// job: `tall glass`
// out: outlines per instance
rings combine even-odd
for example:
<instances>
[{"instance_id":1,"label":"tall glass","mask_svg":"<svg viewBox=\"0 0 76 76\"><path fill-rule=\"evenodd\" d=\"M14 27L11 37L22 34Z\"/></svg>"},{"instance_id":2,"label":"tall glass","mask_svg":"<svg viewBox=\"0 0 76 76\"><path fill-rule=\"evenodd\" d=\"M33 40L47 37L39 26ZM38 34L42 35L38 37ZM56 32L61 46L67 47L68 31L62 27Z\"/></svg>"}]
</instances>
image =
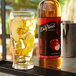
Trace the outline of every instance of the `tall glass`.
<instances>
[{"instance_id":1,"label":"tall glass","mask_svg":"<svg viewBox=\"0 0 76 76\"><path fill-rule=\"evenodd\" d=\"M10 34L12 46L13 52L13 68L18 69L24 70L28 69L32 69L34 66L32 62L32 57L33 49L35 34L35 26L36 28L35 14L33 12L23 11L24 12L18 11L14 11L16 12L11 12L10 17Z\"/></svg>"}]
</instances>

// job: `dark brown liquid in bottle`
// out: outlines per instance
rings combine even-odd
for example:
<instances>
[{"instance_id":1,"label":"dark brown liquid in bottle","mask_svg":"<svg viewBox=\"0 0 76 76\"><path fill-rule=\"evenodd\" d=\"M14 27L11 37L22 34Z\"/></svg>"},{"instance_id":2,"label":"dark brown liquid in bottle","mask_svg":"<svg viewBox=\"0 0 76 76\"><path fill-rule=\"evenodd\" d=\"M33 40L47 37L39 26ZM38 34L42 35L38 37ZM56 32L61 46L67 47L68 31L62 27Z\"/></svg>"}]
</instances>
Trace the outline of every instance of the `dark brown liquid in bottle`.
<instances>
[{"instance_id":1,"label":"dark brown liquid in bottle","mask_svg":"<svg viewBox=\"0 0 76 76\"><path fill-rule=\"evenodd\" d=\"M57 17L61 17L60 10L60 6L57 0L44 0L39 4L38 15L39 13L39 18L48 18ZM43 67L47 67L51 68L60 69L61 65L61 57L58 58L54 59L52 59L40 58L39 63L39 65Z\"/></svg>"}]
</instances>

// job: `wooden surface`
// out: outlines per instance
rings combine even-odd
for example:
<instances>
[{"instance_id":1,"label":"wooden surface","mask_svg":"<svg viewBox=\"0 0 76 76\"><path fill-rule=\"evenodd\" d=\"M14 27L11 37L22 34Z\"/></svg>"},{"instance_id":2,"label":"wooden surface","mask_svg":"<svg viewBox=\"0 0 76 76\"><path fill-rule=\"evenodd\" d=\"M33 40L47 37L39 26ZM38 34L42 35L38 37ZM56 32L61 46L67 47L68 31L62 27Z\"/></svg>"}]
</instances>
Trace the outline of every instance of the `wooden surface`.
<instances>
[{"instance_id":1,"label":"wooden surface","mask_svg":"<svg viewBox=\"0 0 76 76\"><path fill-rule=\"evenodd\" d=\"M76 73L76 57L72 58L62 58L61 61L61 70L66 71L67 71L71 72ZM39 62L38 64L39 61L39 58L35 57L33 59L34 65L35 65L39 66Z\"/></svg>"},{"instance_id":2,"label":"wooden surface","mask_svg":"<svg viewBox=\"0 0 76 76\"><path fill-rule=\"evenodd\" d=\"M62 58L61 61L61 70L66 71L72 72L76 73L76 57L72 58ZM39 61L39 58L35 57L33 59L34 65L35 65L39 66L39 62L38 64Z\"/></svg>"},{"instance_id":3,"label":"wooden surface","mask_svg":"<svg viewBox=\"0 0 76 76\"><path fill-rule=\"evenodd\" d=\"M0 72L0 76L15 76L17 75L13 75Z\"/></svg>"},{"instance_id":4,"label":"wooden surface","mask_svg":"<svg viewBox=\"0 0 76 76\"><path fill-rule=\"evenodd\" d=\"M62 58L61 61L61 70L66 71L72 72L76 73L76 57L72 58ZM39 62L38 64L39 61L39 58L35 57L33 59L34 65L35 65L39 66Z\"/></svg>"},{"instance_id":5,"label":"wooden surface","mask_svg":"<svg viewBox=\"0 0 76 76\"><path fill-rule=\"evenodd\" d=\"M72 72L76 73L76 58L62 58L62 63L61 70Z\"/></svg>"}]
</instances>

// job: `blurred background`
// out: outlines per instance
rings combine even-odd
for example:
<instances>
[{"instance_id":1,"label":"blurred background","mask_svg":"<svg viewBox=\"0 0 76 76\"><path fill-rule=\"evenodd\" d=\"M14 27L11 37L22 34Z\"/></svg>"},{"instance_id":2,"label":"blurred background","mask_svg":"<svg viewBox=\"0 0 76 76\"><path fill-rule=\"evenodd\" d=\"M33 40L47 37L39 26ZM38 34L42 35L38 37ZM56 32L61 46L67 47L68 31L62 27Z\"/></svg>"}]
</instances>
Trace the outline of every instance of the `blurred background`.
<instances>
[{"instance_id":1,"label":"blurred background","mask_svg":"<svg viewBox=\"0 0 76 76\"><path fill-rule=\"evenodd\" d=\"M5 0L6 4L5 6L6 10L6 20L5 18L6 24L6 34L9 34L9 16L11 11L32 11L36 13L36 30L37 28L36 32L36 36L38 33L38 18L37 20L38 14L37 16L38 10L37 11L38 7L38 3L39 4L41 0ZM76 11L76 0L58 0L61 6L62 20L63 21L69 21L67 20L71 21L75 21L76 19L76 13L75 15ZM6 39L6 44L7 54L7 58L6 56L7 60L12 61L12 52L11 48L10 39ZM39 53L38 48L38 38L35 39L34 50L34 56L38 56L37 57L39 56L38 51ZM2 34L2 30L1 17L1 0L0 1L0 34ZM0 61L2 58L2 41L0 38Z\"/></svg>"}]
</instances>

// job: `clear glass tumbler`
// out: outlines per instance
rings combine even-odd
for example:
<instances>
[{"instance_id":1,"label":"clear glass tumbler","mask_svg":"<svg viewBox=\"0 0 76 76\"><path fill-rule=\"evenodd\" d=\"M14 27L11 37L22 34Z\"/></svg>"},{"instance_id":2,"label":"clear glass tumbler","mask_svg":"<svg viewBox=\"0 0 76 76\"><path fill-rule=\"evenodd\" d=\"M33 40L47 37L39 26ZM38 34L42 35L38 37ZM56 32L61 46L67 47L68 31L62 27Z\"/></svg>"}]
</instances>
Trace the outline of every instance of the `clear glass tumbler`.
<instances>
[{"instance_id":1,"label":"clear glass tumbler","mask_svg":"<svg viewBox=\"0 0 76 76\"><path fill-rule=\"evenodd\" d=\"M18 69L24 70L31 69L34 67L33 62L32 64L33 48L35 35L36 27L35 15L34 12L22 11L13 11L15 12L11 12L10 17L10 33L11 41L13 52L13 68Z\"/></svg>"}]
</instances>

